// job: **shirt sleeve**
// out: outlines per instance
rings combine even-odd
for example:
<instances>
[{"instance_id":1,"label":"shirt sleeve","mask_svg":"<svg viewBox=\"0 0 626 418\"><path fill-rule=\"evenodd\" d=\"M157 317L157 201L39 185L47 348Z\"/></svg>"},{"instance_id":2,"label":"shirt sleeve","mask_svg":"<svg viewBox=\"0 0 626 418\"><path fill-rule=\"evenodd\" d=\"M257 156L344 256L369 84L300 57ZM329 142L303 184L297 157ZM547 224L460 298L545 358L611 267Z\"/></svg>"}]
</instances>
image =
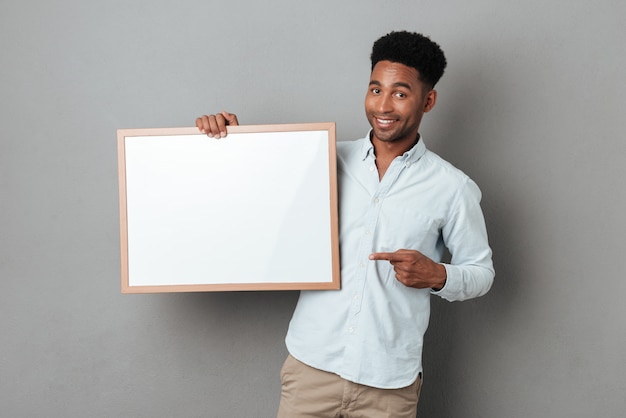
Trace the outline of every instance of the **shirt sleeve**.
<instances>
[{"instance_id":1,"label":"shirt sleeve","mask_svg":"<svg viewBox=\"0 0 626 418\"><path fill-rule=\"evenodd\" d=\"M478 187L471 179L467 178L466 182L460 187L454 202L451 206L448 218L442 230L443 240L451 255L451 262L444 265L446 269L447 279L443 289L431 292L449 301L461 301L481 296L488 292L492 285L495 274L492 259L492 253L488 240L484 217L480 205L481 193Z\"/></svg>"}]
</instances>

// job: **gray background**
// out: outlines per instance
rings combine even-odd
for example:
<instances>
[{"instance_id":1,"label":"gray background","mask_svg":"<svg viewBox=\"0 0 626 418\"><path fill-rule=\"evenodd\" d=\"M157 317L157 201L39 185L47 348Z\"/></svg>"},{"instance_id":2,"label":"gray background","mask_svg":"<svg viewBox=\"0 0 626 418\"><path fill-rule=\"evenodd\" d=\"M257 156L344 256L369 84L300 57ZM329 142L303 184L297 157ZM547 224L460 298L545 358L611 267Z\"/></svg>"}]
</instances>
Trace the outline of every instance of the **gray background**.
<instances>
[{"instance_id":1,"label":"gray background","mask_svg":"<svg viewBox=\"0 0 626 418\"><path fill-rule=\"evenodd\" d=\"M431 148L472 176L481 187L497 272L495 287L485 298L452 304L435 299L425 354L426 380L420 405L421 417L622 417L626 408L625 232L626 80L626 3L621 1L500 1L250 1L1 1L0 6L0 141L0 414L4 417L273 417L279 398L278 373L286 352L282 341L297 297L297 292L123 295L119 291L119 231L115 132L117 128L192 126L196 115L227 109L238 113L243 124L337 121L339 139L359 138L368 130L362 106L369 74L369 52L373 40L393 29L421 30L442 45L450 66L439 86L439 104L424 120L422 132Z\"/></svg>"}]
</instances>

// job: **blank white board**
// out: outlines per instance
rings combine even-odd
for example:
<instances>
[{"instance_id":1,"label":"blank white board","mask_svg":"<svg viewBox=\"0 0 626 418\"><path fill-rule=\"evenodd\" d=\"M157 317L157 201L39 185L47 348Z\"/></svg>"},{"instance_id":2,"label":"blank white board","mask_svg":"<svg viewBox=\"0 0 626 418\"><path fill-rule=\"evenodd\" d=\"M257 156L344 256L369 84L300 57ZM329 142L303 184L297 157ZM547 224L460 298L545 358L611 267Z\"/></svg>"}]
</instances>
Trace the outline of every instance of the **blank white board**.
<instances>
[{"instance_id":1,"label":"blank white board","mask_svg":"<svg viewBox=\"0 0 626 418\"><path fill-rule=\"evenodd\" d=\"M336 289L340 287L337 212L335 123L280 125L253 125L228 127L228 137L221 139L209 138L194 128L118 129L122 293L134 293L250 290Z\"/></svg>"}]
</instances>

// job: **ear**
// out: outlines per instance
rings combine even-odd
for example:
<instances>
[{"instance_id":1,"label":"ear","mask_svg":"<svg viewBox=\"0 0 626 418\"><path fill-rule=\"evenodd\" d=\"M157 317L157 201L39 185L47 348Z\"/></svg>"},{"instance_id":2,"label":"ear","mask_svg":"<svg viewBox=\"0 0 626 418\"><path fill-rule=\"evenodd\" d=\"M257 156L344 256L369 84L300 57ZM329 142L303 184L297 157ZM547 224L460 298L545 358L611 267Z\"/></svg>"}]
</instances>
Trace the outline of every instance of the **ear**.
<instances>
[{"instance_id":1,"label":"ear","mask_svg":"<svg viewBox=\"0 0 626 418\"><path fill-rule=\"evenodd\" d=\"M437 97L437 91L433 89L432 89L427 93L424 108L424 113L429 112L435 106Z\"/></svg>"}]
</instances>

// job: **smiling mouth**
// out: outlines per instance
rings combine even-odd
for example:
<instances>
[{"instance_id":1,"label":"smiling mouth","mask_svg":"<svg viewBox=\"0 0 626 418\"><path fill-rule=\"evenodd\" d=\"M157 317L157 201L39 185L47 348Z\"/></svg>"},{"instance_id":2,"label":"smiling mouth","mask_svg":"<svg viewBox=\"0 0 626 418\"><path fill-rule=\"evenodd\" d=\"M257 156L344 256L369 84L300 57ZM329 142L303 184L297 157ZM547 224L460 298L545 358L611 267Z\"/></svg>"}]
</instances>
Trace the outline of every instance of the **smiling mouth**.
<instances>
[{"instance_id":1,"label":"smiling mouth","mask_svg":"<svg viewBox=\"0 0 626 418\"><path fill-rule=\"evenodd\" d=\"M389 126L395 122L396 122L396 119L387 119L375 118L376 121L379 125L384 126Z\"/></svg>"}]
</instances>

